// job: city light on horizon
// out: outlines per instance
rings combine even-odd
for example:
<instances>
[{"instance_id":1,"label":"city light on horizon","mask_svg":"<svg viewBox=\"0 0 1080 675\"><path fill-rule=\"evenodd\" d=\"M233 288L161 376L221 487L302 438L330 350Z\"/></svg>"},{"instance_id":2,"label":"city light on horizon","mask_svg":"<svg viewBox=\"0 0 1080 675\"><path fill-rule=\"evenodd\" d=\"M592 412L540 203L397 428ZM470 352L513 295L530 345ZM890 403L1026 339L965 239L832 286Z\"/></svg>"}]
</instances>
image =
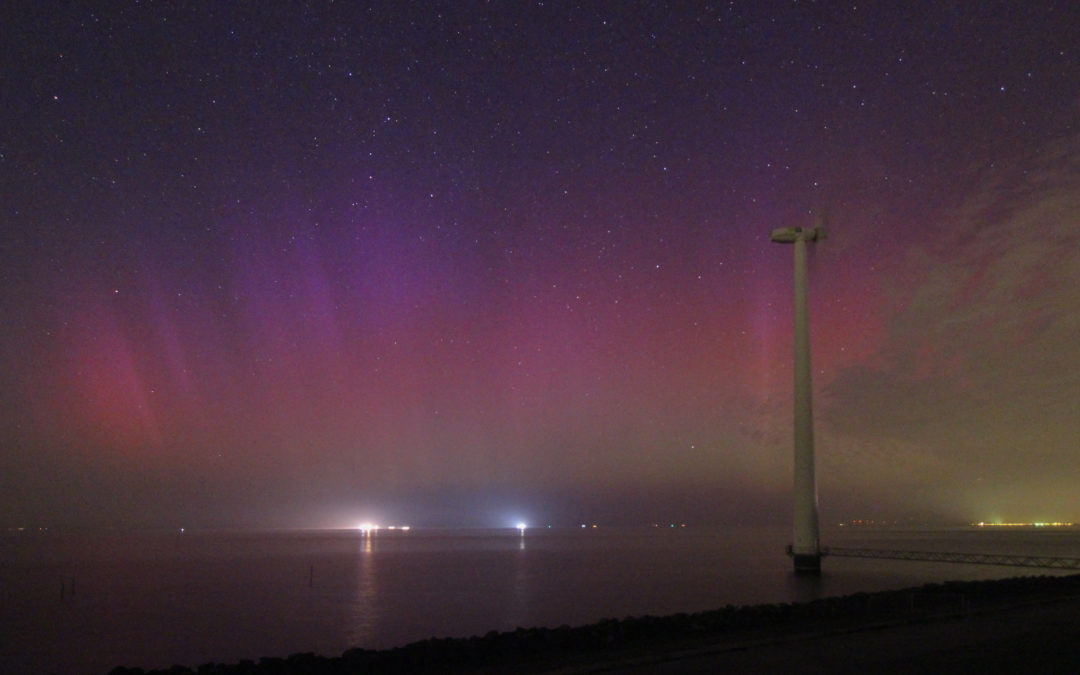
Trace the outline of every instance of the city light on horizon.
<instances>
[{"instance_id":1,"label":"city light on horizon","mask_svg":"<svg viewBox=\"0 0 1080 675\"><path fill-rule=\"evenodd\" d=\"M1047 527L1051 528L1064 527L1074 527L1074 522L979 522L971 524L980 527L994 528L998 527L1005 528L1038 528Z\"/></svg>"}]
</instances>

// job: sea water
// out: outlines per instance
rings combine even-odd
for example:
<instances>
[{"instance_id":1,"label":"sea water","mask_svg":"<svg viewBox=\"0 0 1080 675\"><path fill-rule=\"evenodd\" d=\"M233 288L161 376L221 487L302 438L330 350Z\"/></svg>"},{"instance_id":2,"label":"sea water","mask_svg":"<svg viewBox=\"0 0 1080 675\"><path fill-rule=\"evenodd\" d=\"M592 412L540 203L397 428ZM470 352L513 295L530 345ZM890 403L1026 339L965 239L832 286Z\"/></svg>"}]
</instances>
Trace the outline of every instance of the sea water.
<instances>
[{"instance_id":1,"label":"sea water","mask_svg":"<svg viewBox=\"0 0 1080 675\"><path fill-rule=\"evenodd\" d=\"M6 672L77 674L104 673L118 665L154 668L240 660L310 651L331 656L353 647L388 648L431 637L461 637L530 626L578 625L603 619L702 611L732 605L805 601L820 597L904 587L952 579L986 579L1048 572L1021 568L827 557L821 579L796 578L783 551L791 536L787 528L715 528L667 526L623 529L423 530L244 532L168 532L128 534L9 533L0 537L0 667ZM850 527L824 533L822 542L838 546L1080 557L1080 531L1071 528L1051 530L876 530Z\"/></svg>"}]
</instances>

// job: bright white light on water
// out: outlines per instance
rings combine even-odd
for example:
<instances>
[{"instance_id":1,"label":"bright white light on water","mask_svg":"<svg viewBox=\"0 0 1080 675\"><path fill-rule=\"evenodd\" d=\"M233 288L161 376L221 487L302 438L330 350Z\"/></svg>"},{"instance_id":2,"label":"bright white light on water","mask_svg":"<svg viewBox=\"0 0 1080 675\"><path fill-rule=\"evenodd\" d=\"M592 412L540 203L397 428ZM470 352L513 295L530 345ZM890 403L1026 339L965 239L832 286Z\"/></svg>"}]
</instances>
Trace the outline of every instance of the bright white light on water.
<instances>
[{"instance_id":1,"label":"bright white light on water","mask_svg":"<svg viewBox=\"0 0 1080 675\"><path fill-rule=\"evenodd\" d=\"M379 525L370 522L366 522L360 524L358 528L363 534L369 534L374 532L379 529Z\"/></svg>"},{"instance_id":2,"label":"bright white light on water","mask_svg":"<svg viewBox=\"0 0 1080 675\"><path fill-rule=\"evenodd\" d=\"M516 528L522 533L520 534L524 534L525 531L527 526L525 522L519 522L516 524Z\"/></svg>"}]
</instances>

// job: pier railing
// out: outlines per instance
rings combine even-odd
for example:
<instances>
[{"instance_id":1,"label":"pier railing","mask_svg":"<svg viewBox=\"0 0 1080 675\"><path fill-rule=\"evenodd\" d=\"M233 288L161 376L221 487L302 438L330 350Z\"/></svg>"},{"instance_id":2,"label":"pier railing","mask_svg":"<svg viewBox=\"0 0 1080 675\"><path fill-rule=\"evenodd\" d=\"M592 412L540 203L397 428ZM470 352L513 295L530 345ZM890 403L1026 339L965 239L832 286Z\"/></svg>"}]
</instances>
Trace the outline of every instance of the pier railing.
<instances>
[{"instance_id":1,"label":"pier railing","mask_svg":"<svg viewBox=\"0 0 1080 675\"><path fill-rule=\"evenodd\" d=\"M1080 558L1067 558L1047 556L1034 556L980 553L956 553L837 547L829 547L822 551L824 555L839 557L871 558L988 565L1080 570Z\"/></svg>"}]
</instances>

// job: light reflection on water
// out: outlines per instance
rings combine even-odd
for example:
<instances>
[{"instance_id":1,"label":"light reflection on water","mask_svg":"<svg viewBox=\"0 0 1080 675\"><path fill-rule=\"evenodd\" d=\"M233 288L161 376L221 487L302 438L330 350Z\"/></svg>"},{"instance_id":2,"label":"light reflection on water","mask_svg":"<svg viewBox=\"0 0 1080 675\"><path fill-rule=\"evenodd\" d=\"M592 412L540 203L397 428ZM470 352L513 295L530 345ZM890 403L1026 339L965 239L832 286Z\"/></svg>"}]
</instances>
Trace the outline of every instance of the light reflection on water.
<instances>
[{"instance_id":1,"label":"light reflection on water","mask_svg":"<svg viewBox=\"0 0 1080 675\"><path fill-rule=\"evenodd\" d=\"M514 558L514 575L512 589L511 617L518 617L527 616L528 610L530 582L528 562L528 557L526 553L526 538L523 532L519 539L518 551Z\"/></svg>"},{"instance_id":2,"label":"light reflection on water","mask_svg":"<svg viewBox=\"0 0 1080 675\"><path fill-rule=\"evenodd\" d=\"M351 609L349 624L344 632L349 645L366 645L375 633L375 629L379 622L379 596L377 582L377 562L373 553L375 533L367 533L362 538L360 548L361 553L357 560L358 576L354 602Z\"/></svg>"},{"instance_id":3,"label":"light reflection on water","mask_svg":"<svg viewBox=\"0 0 1080 675\"><path fill-rule=\"evenodd\" d=\"M386 648L429 637L466 636L519 627L574 625L610 618L701 611L730 605L803 601L820 597L909 586L950 579L982 579L1045 573L1041 570L826 557L821 579L796 578L783 551L790 538L786 528L720 528L544 530L424 531L241 533L150 535L0 537L0 662L23 672L106 672L118 664L154 668L311 651L336 655L351 647ZM1045 532L869 531L825 532L822 540L831 545L1080 557L1080 530ZM60 599L59 585L76 583L77 595Z\"/></svg>"}]
</instances>

